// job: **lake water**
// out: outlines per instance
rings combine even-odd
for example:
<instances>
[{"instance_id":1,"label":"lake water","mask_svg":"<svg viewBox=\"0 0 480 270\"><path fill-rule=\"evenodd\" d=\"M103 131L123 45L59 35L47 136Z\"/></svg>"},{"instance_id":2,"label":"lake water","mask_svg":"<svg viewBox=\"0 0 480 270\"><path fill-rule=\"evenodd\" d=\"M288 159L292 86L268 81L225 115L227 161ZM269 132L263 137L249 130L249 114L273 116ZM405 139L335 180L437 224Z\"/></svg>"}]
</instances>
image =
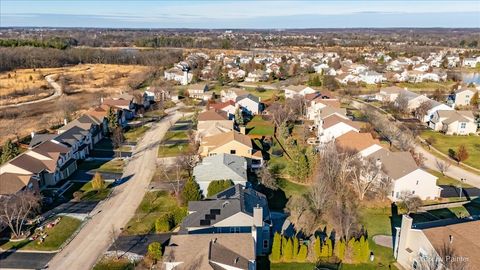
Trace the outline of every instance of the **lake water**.
<instances>
[{"instance_id":1,"label":"lake water","mask_svg":"<svg viewBox=\"0 0 480 270\"><path fill-rule=\"evenodd\" d=\"M480 73L463 73L461 74L463 82L466 84L475 83L476 85L480 85Z\"/></svg>"}]
</instances>

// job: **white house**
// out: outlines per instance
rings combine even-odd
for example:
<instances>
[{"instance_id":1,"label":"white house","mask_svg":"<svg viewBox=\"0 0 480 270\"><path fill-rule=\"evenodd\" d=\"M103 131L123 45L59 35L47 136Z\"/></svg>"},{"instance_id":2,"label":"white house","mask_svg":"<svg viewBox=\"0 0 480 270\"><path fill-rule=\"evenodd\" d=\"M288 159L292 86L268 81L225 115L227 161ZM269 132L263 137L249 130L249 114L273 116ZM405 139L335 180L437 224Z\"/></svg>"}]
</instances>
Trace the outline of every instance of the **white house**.
<instances>
[{"instance_id":1,"label":"white house","mask_svg":"<svg viewBox=\"0 0 480 270\"><path fill-rule=\"evenodd\" d=\"M367 72L360 73L359 76L359 80L368 84L377 84L382 82L386 80L386 78L381 74L377 72L373 71L365 71Z\"/></svg>"},{"instance_id":2,"label":"white house","mask_svg":"<svg viewBox=\"0 0 480 270\"><path fill-rule=\"evenodd\" d=\"M173 80L178 82L183 85L186 85L192 81L193 75L187 71L181 69L177 67L174 67L165 71L164 72L164 78L167 80Z\"/></svg>"},{"instance_id":3,"label":"white house","mask_svg":"<svg viewBox=\"0 0 480 270\"><path fill-rule=\"evenodd\" d=\"M381 88L379 92L375 95L375 99L382 102L394 102L400 93L406 90L406 89L395 86L390 86L392 87Z\"/></svg>"},{"instance_id":4,"label":"white house","mask_svg":"<svg viewBox=\"0 0 480 270\"><path fill-rule=\"evenodd\" d=\"M382 148L378 139L373 139L371 133L361 133L353 131L350 131L340 136L335 139L335 143L337 146L342 148L356 151L362 157L366 157Z\"/></svg>"},{"instance_id":5,"label":"white house","mask_svg":"<svg viewBox=\"0 0 480 270\"><path fill-rule=\"evenodd\" d=\"M437 177L419 168L409 152L391 152L383 148L369 155L368 158L373 158L382 166L382 170L384 173L384 177L391 181L391 190L388 196L392 201L400 201L404 195L408 194L420 197L423 200L438 198L440 195L441 188L436 185Z\"/></svg>"},{"instance_id":6,"label":"white house","mask_svg":"<svg viewBox=\"0 0 480 270\"><path fill-rule=\"evenodd\" d=\"M434 100L428 100L430 108L427 112L423 119L419 119L423 122L426 123L431 120L436 112L442 110L453 110L451 107L443 103L438 102Z\"/></svg>"},{"instance_id":7,"label":"white house","mask_svg":"<svg viewBox=\"0 0 480 270\"><path fill-rule=\"evenodd\" d=\"M228 77L233 80L243 80L245 78L246 72L244 70L237 68L233 68L228 71Z\"/></svg>"},{"instance_id":8,"label":"white house","mask_svg":"<svg viewBox=\"0 0 480 270\"><path fill-rule=\"evenodd\" d=\"M475 68L476 67L479 62L480 64L480 55L479 57L465 58L463 61L463 66L467 66L471 68Z\"/></svg>"},{"instance_id":9,"label":"white house","mask_svg":"<svg viewBox=\"0 0 480 270\"><path fill-rule=\"evenodd\" d=\"M350 120L339 116L335 114L322 119L321 124L317 128L317 132L318 140L322 143L327 143L333 140L350 131L359 132L361 128L357 124Z\"/></svg>"},{"instance_id":10,"label":"white house","mask_svg":"<svg viewBox=\"0 0 480 270\"><path fill-rule=\"evenodd\" d=\"M297 85L291 85L284 88L286 98L293 98L296 96L304 96L308 94L311 94L316 92L317 91L312 88L307 86Z\"/></svg>"},{"instance_id":11,"label":"white house","mask_svg":"<svg viewBox=\"0 0 480 270\"><path fill-rule=\"evenodd\" d=\"M249 72L246 78L245 77L245 82L256 82L267 81L268 79L268 73L262 70L256 70L252 72Z\"/></svg>"},{"instance_id":12,"label":"white house","mask_svg":"<svg viewBox=\"0 0 480 270\"><path fill-rule=\"evenodd\" d=\"M248 95L238 96L236 99L236 103L239 104L243 111L251 115L254 115L259 114L261 109L260 98L255 96L251 94L246 94Z\"/></svg>"},{"instance_id":13,"label":"white house","mask_svg":"<svg viewBox=\"0 0 480 270\"><path fill-rule=\"evenodd\" d=\"M213 92L208 92L208 86L205 84L192 84L194 85L190 85L187 90L188 92L189 97L191 98L203 100L208 100L212 98Z\"/></svg>"},{"instance_id":14,"label":"white house","mask_svg":"<svg viewBox=\"0 0 480 270\"><path fill-rule=\"evenodd\" d=\"M435 113L429 123L429 127L436 131L441 131L448 135L456 134L459 135L466 135L477 132L477 125L473 113L470 111L456 111L451 109L449 110L440 110Z\"/></svg>"},{"instance_id":15,"label":"white house","mask_svg":"<svg viewBox=\"0 0 480 270\"><path fill-rule=\"evenodd\" d=\"M452 106L453 107L463 106L467 106L471 104L471 101L473 97L477 91L476 89L462 88L460 85L457 90L455 90L454 94L449 97L449 102Z\"/></svg>"}]
</instances>

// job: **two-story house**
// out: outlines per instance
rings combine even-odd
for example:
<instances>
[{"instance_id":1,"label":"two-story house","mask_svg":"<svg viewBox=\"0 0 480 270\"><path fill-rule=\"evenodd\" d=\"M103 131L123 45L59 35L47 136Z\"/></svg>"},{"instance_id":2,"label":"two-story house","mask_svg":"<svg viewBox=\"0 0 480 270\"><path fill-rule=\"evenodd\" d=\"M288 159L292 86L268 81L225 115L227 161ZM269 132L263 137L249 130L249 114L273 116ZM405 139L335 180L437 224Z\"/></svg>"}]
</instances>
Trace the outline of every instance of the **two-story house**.
<instances>
[{"instance_id":1,"label":"two-story house","mask_svg":"<svg viewBox=\"0 0 480 270\"><path fill-rule=\"evenodd\" d=\"M301 85L291 85L284 88L285 96L287 98L293 98L296 96L304 96L308 94L312 94L316 92L316 90L310 87Z\"/></svg>"},{"instance_id":2,"label":"two-story house","mask_svg":"<svg viewBox=\"0 0 480 270\"><path fill-rule=\"evenodd\" d=\"M226 112L222 111L218 111L214 109L210 109L199 114L197 118L198 119L196 136L197 140L201 140L202 138L228 132L233 130L234 121L228 117Z\"/></svg>"},{"instance_id":3,"label":"two-story house","mask_svg":"<svg viewBox=\"0 0 480 270\"><path fill-rule=\"evenodd\" d=\"M243 112L244 112L250 115L255 115L260 113L261 111L261 107L260 98L251 94L247 94L247 95L238 96L236 99L236 103L242 108Z\"/></svg>"},{"instance_id":4,"label":"two-story house","mask_svg":"<svg viewBox=\"0 0 480 270\"><path fill-rule=\"evenodd\" d=\"M200 84L194 84L190 85L187 89L188 94L190 98L198 99L207 101L211 99L213 95L213 92L208 92L208 85L206 84L202 84L198 83Z\"/></svg>"},{"instance_id":5,"label":"two-story house","mask_svg":"<svg viewBox=\"0 0 480 270\"><path fill-rule=\"evenodd\" d=\"M470 134L475 133L477 129L477 125L472 111L466 111L444 110L438 110L432 117L429 123L429 127L436 131L440 131L448 135L454 135L452 134L461 135L466 135Z\"/></svg>"}]
</instances>

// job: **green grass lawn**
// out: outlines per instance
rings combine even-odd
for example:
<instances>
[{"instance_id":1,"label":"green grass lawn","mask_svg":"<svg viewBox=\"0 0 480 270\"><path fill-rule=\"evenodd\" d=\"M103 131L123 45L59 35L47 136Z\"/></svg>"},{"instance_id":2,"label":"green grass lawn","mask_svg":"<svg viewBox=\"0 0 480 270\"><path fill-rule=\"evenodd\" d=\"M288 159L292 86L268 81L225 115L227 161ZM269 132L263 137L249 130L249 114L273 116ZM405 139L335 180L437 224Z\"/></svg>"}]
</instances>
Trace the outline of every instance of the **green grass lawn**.
<instances>
[{"instance_id":1,"label":"green grass lawn","mask_svg":"<svg viewBox=\"0 0 480 270\"><path fill-rule=\"evenodd\" d=\"M279 91L270 89L264 89L266 90L262 92L258 91L254 88L246 88L245 90L251 94L261 98L261 101L269 99L275 94L279 95Z\"/></svg>"},{"instance_id":2,"label":"green grass lawn","mask_svg":"<svg viewBox=\"0 0 480 270\"><path fill-rule=\"evenodd\" d=\"M93 270L131 270L135 269L134 264L132 263L128 260L124 258L119 259L117 260L112 258L112 259L105 258L101 260L93 267Z\"/></svg>"},{"instance_id":3,"label":"green grass lawn","mask_svg":"<svg viewBox=\"0 0 480 270\"><path fill-rule=\"evenodd\" d=\"M472 186L466 183L462 183L462 182L445 175L443 175L439 172L434 170L428 169L426 170L437 177L438 177L437 181L437 185L451 185L457 187L461 185L464 188L471 188Z\"/></svg>"},{"instance_id":4,"label":"green grass lawn","mask_svg":"<svg viewBox=\"0 0 480 270\"><path fill-rule=\"evenodd\" d=\"M94 171L109 173L121 173L123 172L123 168L125 164L123 160L121 159L114 159L107 162L105 161L97 160L83 161L78 167L79 170Z\"/></svg>"},{"instance_id":5,"label":"green grass lawn","mask_svg":"<svg viewBox=\"0 0 480 270\"><path fill-rule=\"evenodd\" d=\"M391 208L386 206L387 207L361 207L360 212L361 220L363 225L367 228L369 236L370 237L374 235L392 235L390 218L391 214Z\"/></svg>"},{"instance_id":6,"label":"green grass lawn","mask_svg":"<svg viewBox=\"0 0 480 270\"><path fill-rule=\"evenodd\" d=\"M188 139L188 135L187 132L183 131L168 131L165 136L164 139L164 141L171 140L179 140Z\"/></svg>"},{"instance_id":7,"label":"green grass lawn","mask_svg":"<svg viewBox=\"0 0 480 270\"><path fill-rule=\"evenodd\" d=\"M173 197L165 191L158 191L154 192L147 192L144 197L141 203L137 209L133 218L128 222L124 233L131 235L141 234L145 234L154 231L154 224L156 219L160 217L166 213L171 211L179 207L179 206L175 198Z\"/></svg>"},{"instance_id":8,"label":"green grass lawn","mask_svg":"<svg viewBox=\"0 0 480 270\"><path fill-rule=\"evenodd\" d=\"M84 192L81 198L82 201L99 201L103 200L108 197L109 194L111 190L112 189L108 187L109 185L110 184L106 183L107 187L103 189L99 190L96 190L92 188L91 182L87 182L80 190Z\"/></svg>"},{"instance_id":9,"label":"green grass lawn","mask_svg":"<svg viewBox=\"0 0 480 270\"><path fill-rule=\"evenodd\" d=\"M307 193L308 189L308 187L304 185L298 184L285 179L279 179L278 182L279 187L284 191L287 197L289 197L293 195L302 195Z\"/></svg>"},{"instance_id":10,"label":"green grass lawn","mask_svg":"<svg viewBox=\"0 0 480 270\"><path fill-rule=\"evenodd\" d=\"M8 242L1 246L0 247L5 250L12 249L30 250L45 251L49 251L58 250L63 243L75 232L80 225L81 221L75 218L70 217L62 216L60 221L55 227L51 228L46 228L45 230L48 235L43 243L39 243L38 241L32 241L26 240L18 242Z\"/></svg>"},{"instance_id":11,"label":"green grass lawn","mask_svg":"<svg viewBox=\"0 0 480 270\"><path fill-rule=\"evenodd\" d=\"M179 144L167 145L161 145L159 148L158 153L158 157L172 157L177 156L187 151L189 147L188 143L177 143Z\"/></svg>"},{"instance_id":12,"label":"green grass lawn","mask_svg":"<svg viewBox=\"0 0 480 270\"><path fill-rule=\"evenodd\" d=\"M137 141L151 128L147 126L141 126L136 128L131 128L131 129L124 133L124 136L127 141Z\"/></svg>"},{"instance_id":13,"label":"green grass lawn","mask_svg":"<svg viewBox=\"0 0 480 270\"><path fill-rule=\"evenodd\" d=\"M402 88L406 87L411 89L412 90L429 90L433 91L436 89L449 90L450 88L454 83L455 82L449 81L445 82L426 82L412 83L406 82L398 83L397 86Z\"/></svg>"},{"instance_id":14,"label":"green grass lawn","mask_svg":"<svg viewBox=\"0 0 480 270\"><path fill-rule=\"evenodd\" d=\"M315 268L315 264L313 263L273 263L271 264L270 265L270 269L273 270L293 270L291 269L300 270L312 270Z\"/></svg>"},{"instance_id":15,"label":"green grass lawn","mask_svg":"<svg viewBox=\"0 0 480 270\"><path fill-rule=\"evenodd\" d=\"M441 133L432 131L425 131L420 136L425 139L432 137L436 139L433 146L444 154L448 155L448 150L452 148L455 152L461 144L465 145L469 155L468 159L464 161L464 163L473 167L480 169L480 136L455 136L445 135Z\"/></svg>"},{"instance_id":16,"label":"green grass lawn","mask_svg":"<svg viewBox=\"0 0 480 270\"><path fill-rule=\"evenodd\" d=\"M148 111L143 115L146 117L164 117L166 114L164 110L159 110L161 109L157 110Z\"/></svg>"}]
</instances>

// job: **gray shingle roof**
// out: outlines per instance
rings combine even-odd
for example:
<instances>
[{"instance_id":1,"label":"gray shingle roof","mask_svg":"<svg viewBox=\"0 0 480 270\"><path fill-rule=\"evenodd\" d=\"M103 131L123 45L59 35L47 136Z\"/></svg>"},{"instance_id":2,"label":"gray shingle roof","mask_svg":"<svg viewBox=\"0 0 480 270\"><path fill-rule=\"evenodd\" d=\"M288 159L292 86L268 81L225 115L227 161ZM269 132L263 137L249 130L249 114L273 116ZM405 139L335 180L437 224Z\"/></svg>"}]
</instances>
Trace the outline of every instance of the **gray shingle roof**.
<instances>
[{"instance_id":1,"label":"gray shingle roof","mask_svg":"<svg viewBox=\"0 0 480 270\"><path fill-rule=\"evenodd\" d=\"M205 157L201 163L196 166L193 170L193 174L195 177L195 181L200 182L209 182L215 180L231 179L233 181L247 181L247 160L243 157L227 154L217 154L217 155Z\"/></svg>"}]
</instances>

